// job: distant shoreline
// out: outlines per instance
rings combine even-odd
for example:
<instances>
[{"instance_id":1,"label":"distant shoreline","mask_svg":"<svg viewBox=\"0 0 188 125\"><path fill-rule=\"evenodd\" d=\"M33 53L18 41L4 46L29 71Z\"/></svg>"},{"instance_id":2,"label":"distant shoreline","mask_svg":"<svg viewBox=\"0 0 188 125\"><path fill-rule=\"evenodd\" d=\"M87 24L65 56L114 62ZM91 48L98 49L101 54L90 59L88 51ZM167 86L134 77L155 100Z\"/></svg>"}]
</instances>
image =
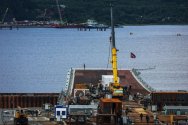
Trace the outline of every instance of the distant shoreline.
<instances>
[{"instance_id":1,"label":"distant shoreline","mask_svg":"<svg viewBox=\"0 0 188 125\"><path fill-rule=\"evenodd\" d=\"M0 24L0 29L8 29L23 28L55 28L57 27L54 27L50 25L8 25L10 24L6 25L8 24L3 25L5 24ZM156 26L154 25L159 26L159 25L166 26L171 25L184 26L188 25L188 24L128 24L119 26L115 27L117 28L123 28L125 26ZM64 29L77 29L77 27L70 27L72 28L68 27L62 27L63 30ZM62 28L56 28L59 29L61 29Z\"/></svg>"},{"instance_id":2,"label":"distant shoreline","mask_svg":"<svg viewBox=\"0 0 188 125\"><path fill-rule=\"evenodd\" d=\"M0 28L54 28L49 25L4 25L0 24Z\"/></svg>"}]
</instances>

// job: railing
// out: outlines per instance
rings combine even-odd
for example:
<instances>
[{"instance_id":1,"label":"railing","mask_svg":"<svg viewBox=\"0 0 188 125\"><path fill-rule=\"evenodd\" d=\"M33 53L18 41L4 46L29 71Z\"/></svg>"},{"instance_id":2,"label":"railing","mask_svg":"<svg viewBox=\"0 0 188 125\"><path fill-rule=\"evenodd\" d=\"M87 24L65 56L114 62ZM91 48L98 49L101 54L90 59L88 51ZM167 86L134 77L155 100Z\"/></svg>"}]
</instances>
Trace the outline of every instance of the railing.
<instances>
[{"instance_id":1,"label":"railing","mask_svg":"<svg viewBox=\"0 0 188 125\"><path fill-rule=\"evenodd\" d=\"M71 94L70 90L71 91L73 84L73 77L74 71L72 68L68 71L67 76L66 84L65 91L63 88L60 94L59 95L58 100L58 104L61 104L62 105L64 101L64 96L70 95Z\"/></svg>"},{"instance_id":2,"label":"railing","mask_svg":"<svg viewBox=\"0 0 188 125\"><path fill-rule=\"evenodd\" d=\"M154 92L183 92L187 93L188 91L188 90L157 90Z\"/></svg>"},{"instance_id":3,"label":"railing","mask_svg":"<svg viewBox=\"0 0 188 125\"><path fill-rule=\"evenodd\" d=\"M61 92L59 95L58 100L58 104L62 105L64 101L64 97L65 93L63 90L63 88Z\"/></svg>"},{"instance_id":4,"label":"railing","mask_svg":"<svg viewBox=\"0 0 188 125\"><path fill-rule=\"evenodd\" d=\"M66 92L68 96L69 94L69 97L72 93L72 91L74 83L74 79L75 69L73 69L71 68L69 82L67 92Z\"/></svg>"},{"instance_id":5,"label":"railing","mask_svg":"<svg viewBox=\"0 0 188 125\"><path fill-rule=\"evenodd\" d=\"M157 90L148 85L140 76L141 72L139 72L140 69L132 69L132 71L136 77L144 87L144 86L152 92L188 92L188 90ZM141 69L141 70L147 70L147 69ZM149 69L149 68L148 68Z\"/></svg>"},{"instance_id":6,"label":"railing","mask_svg":"<svg viewBox=\"0 0 188 125\"><path fill-rule=\"evenodd\" d=\"M140 72L136 69L132 69L132 73L134 73L135 77L139 80L139 84L140 83L151 92L156 91L156 90L146 83L140 76L141 72Z\"/></svg>"}]
</instances>

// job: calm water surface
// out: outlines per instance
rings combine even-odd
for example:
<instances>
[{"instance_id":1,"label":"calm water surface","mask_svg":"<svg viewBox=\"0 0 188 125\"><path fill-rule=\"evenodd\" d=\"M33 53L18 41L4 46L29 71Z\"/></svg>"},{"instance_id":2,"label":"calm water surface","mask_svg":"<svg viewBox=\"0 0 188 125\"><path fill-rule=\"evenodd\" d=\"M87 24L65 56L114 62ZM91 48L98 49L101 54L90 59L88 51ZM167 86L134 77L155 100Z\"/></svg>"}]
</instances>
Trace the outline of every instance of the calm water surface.
<instances>
[{"instance_id":1,"label":"calm water surface","mask_svg":"<svg viewBox=\"0 0 188 125\"><path fill-rule=\"evenodd\" d=\"M90 31L77 31L77 29L57 29L23 28L25 29L0 30L0 92L60 92L65 85L67 72L71 67L82 68L84 63L86 67L97 68L106 68L108 64L109 48L109 43L110 29L104 32L94 30ZM116 45L119 50L118 55L118 67L124 69L129 69L134 68L143 69L156 66L156 68L152 70L145 70L141 71L141 76L143 80L157 90L188 90L188 26L178 26L127 26L123 28L116 29ZM132 52L136 55L136 59L130 59L130 52ZM181 33L181 36L177 36L177 33ZM132 31L133 35L128 34Z\"/></svg>"}]
</instances>

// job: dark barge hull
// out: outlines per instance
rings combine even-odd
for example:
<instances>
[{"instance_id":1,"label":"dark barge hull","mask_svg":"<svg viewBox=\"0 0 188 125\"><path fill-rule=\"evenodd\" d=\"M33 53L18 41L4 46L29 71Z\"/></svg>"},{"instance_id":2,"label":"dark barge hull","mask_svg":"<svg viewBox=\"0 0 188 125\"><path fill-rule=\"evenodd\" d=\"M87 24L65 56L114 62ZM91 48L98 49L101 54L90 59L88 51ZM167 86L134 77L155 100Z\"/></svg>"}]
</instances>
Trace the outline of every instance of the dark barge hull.
<instances>
[{"instance_id":1,"label":"dark barge hull","mask_svg":"<svg viewBox=\"0 0 188 125\"><path fill-rule=\"evenodd\" d=\"M144 87L142 83L135 77L133 72L130 70L118 70L118 75L120 79L120 83L124 86L131 86L131 93L133 94L140 93L144 95L151 94L151 98L153 106L154 105L158 105L159 109L160 109L165 105L188 105L188 92L160 92L150 91ZM57 99L60 97L61 93L0 93L0 108L17 108L17 106L24 107L22 108L29 107L41 107L43 104L48 103L53 104L51 105L56 105L59 100ZM74 93L74 89L76 85L81 83L88 84L92 83L93 84L97 84L101 81L102 77L102 75L112 75L112 70L104 69L72 69L70 73L70 75L67 92L68 95L73 95ZM71 85L72 83L72 87L71 89ZM158 104L160 103L161 105Z\"/></svg>"},{"instance_id":2,"label":"dark barge hull","mask_svg":"<svg viewBox=\"0 0 188 125\"><path fill-rule=\"evenodd\" d=\"M17 108L19 106L23 108L30 107L41 107L44 105L42 104L49 103L53 105L56 105L57 103L58 98L59 94L60 93L0 93L0 108Z\"/></svg>"},{"instance_id":3,"label":"dark barge hull","mask_svg":"<svg viewBox=\"0 0 188 125\"><path fill-rule=\"evenodd\" d=\"M178 91L167 92L169 91L161 91L149 90L144 84L139 81L132 70L127 70L121 69L123 70L118 70L118 76L120 79L120 81L121 85L126 86L131 86L131 94L133 95L139 93L143 94L141 95L146 95L151 94L151 97L152 105L157 105L159 110L161 110L164 105L180 105L187 106L188 104L188 93L187 91L183 92L176 90ZM93 84L101 83L100 82L102 78L102 75L112 75L112 70L104 69L85 69L81 68L83 69L72 69L71 74L73 77L72 83L73 85L72 89L68 89L68 91L69 95L73 95L74 93L73 89L75 88L76 84L84 83L88 84L92 83Z\"/></svg>"},{"instance_id":4,"label":"dark barge hull","mask_svg":"<svg viewBox=\"0 0 188 125\"><path fill-rule=\"evenodd\" d=\"M158 110L163 110L163 106L167 105L168 107L169 105L172 106L170 105L177 106L188 106L188 93L187 91L183 92L178 92L179 91L175 92L152 92L151 95L152 103L153 105L157 105Z\"/></svg>"}]
</instances>

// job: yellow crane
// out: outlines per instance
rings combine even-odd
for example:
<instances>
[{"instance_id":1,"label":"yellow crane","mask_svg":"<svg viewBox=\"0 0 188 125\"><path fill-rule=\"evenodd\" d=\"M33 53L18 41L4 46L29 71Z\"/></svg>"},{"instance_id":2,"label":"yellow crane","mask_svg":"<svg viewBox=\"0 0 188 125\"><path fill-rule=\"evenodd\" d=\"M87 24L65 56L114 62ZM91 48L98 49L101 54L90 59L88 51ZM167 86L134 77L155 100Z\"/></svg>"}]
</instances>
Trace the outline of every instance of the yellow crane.
<instances>
[{"instance_id":1,"label":"yellow crane","mask_svg":"<svg viewBox=\"0 0 188 125\"><path fill-rule=\"evenodd\" d=\"M110 84L110 91L112 92L112 96L115 97L122 97L123 95L123 89L119 82L118 77L117 62L117 50L115 44L115 32L114 28L113 15L113 4L111 1L110 5L111 9L111 40L110 38L111 45L111 49L112 53L111 51L112 60L111 63L112 61L113 76L113 83Z\"/></svg>"}]
</instances>

